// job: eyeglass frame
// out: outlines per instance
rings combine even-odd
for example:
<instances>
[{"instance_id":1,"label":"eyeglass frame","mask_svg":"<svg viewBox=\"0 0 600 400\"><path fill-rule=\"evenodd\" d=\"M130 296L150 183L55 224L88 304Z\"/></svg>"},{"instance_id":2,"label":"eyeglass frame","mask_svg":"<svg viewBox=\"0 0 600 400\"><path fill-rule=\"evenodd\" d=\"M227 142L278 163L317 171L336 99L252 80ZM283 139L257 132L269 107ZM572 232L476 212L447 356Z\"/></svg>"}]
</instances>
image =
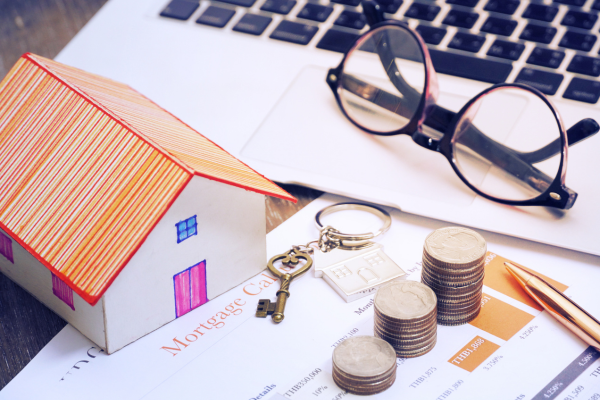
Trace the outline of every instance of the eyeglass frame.
<instances>
[{"instance_id":1,"label":"eyeglass frame","mask_svg":"<svg viewBox=\"0 0 600 400\"><path fill-rule=\"evenodd\" d=\"M345 53L339 65L329 70L325 80L333 92L338 105L348 120L360 129L372 134L383 136L406 134L411 136L414 142L423 147L444 155L459 178L472 190L484 198L503 204L517 206L544 206L567 210L573 206L578 194L565 185L568 154L568 147L595 134L600 128L597 122L590 118L579 121L567 131L557 110L547 97L536 88L518 83L498 83L484 90L472 98L456 113L435 104L439 93L437 74L425 43L421 36L405 22L391 19L386 20L379 5L370 0L363 0L362 4L364 13L370 26L369 30L358 37L353 44ZM547 188L536 197L525 200L511 200L495 197L482 191L469 182L458 167L454 154L452 143L457 126L471 106L485 95L502 88L515 88L525 90L537 96L549 107L560 131L560 144L561 158L557 174ZM398 130L387 132L374 131L361 125L348 115L340 96L340 79L349 55L363 44L375 31L390 26L399 27L412 36L418 44L425 69L425 80L419 104L409 122ZM443 134L440 139L430 137L421 130L423 124ZM499 150L515 152L484 135ZM393 76L398 76L387 71L389 78L396 87ZM555 141L539 150L550 150ZM397 70L396 64L391 62L390 66ZM376 49L377 54L382 58L382 52ZM523 161L516 152L515 156Z\"/></svg>"}]
</instances>

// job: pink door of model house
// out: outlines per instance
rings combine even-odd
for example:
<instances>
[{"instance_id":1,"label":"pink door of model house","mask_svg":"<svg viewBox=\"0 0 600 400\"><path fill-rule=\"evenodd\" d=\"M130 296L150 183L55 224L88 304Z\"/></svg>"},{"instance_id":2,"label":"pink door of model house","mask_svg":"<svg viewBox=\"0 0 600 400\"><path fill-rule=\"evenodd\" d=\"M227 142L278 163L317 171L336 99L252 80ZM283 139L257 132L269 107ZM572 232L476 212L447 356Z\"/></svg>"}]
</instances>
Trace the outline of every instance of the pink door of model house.
<instances>
[{"instance_id":1,"label":"pink door of model house","mask_svg":"<svg viewBox=\"0 0 600 400\"><path fill-rule=\"evenodd\" d=\"M175 301L175 309L177 318L200 306L208 301L207 297L206 274L206 260L205 260L173 276L174 283Z\"/></svg>"}]
</instances>

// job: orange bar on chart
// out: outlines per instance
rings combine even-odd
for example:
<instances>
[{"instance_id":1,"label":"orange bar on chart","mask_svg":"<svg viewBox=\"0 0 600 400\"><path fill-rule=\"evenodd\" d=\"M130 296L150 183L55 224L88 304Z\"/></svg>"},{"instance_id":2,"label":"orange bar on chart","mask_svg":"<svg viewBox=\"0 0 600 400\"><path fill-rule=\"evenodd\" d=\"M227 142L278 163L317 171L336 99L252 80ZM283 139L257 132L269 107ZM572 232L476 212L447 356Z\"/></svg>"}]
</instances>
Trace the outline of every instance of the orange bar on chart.
<instances>
[{"instance_id":1,"label":"orange bar on chart","mask_svg":"<svg viewBox=\"0 0 600 400\"><path fill-rule=\"evenodd\" d=\"M483 293L481 310L480 314L469 324L504 340L508 340L517 333L524 328L527 324L533 320L534 316L487 294Z\"/></svg>"},{"instance_id":2,"label":"orange bar on chart","mask_svg":"<svg viewBox=\"0 0 600 400\"><path fill-rule=\"evenodd\" d=\"M537 304L522 288L519 284L509 273L504 266L504 262L511 261L488 251L486 256L485 265L485 270L484 285L489 287L512 298L521 302L537 310L542 311L542 307ZM554 286L563 293L569 287L543 275L534 270L528 268L516 263L513 263L541 277Z\"/></svg>"},{"instance_id":3,"label":"orange bar on chart","mask_svg":"<svg viewBox=\"0 0 600 400\"><path fill-rule=\"evenodd\" d=\"M479 336L477 336L454 355L448 362L465 370L471 372L475 369L500 347L500 346L490 341Z\"/></svg>"}]
</instances>

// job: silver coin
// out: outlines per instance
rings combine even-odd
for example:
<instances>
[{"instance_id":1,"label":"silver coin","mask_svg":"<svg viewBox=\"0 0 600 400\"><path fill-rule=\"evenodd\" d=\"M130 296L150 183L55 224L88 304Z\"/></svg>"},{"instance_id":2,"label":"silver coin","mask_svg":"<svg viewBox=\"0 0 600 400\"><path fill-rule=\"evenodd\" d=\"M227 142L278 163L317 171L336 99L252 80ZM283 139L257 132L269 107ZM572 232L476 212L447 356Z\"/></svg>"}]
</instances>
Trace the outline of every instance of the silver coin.
<instances>
[{"instance_id":1,"label":"silver coin","mask_svg":"<svg viewBox=\"0 0 600 400\"><path fill-rule=\"evenodd\" d=\"M412 319L421 318L426 316L433 311L437 303L437 299L434 292L428 287L420 282L412 281L395 281L387 284L379 289L374 298L374 303L377 309L389 317L399 319Z\"/></svg>"},{"instance_id":2,"label":"silver coin","mask_svg":"<svg viewBox=\"0 0 600 400\"><path fill-rule=\"evenodd\" d=\"M471 229L460 227L447 227L436 230L427 236L424 246L424 250L428 253L430 257L442 263L459 265L463 265L479 261L486 254L487 248L485 240L481 235Z\"/></svg>"},{"instance_id":3,"label":"silver coin","mask_svg":"<svg viewBox=\"0 0 600 400\"><path fill-rule=\"evenodd\" d=\"M479 308L470 314L462 316L451 316L447 317L441 316L438 320L438 324L446 326L453 326L462 325L470 322L476 318L479 315L481 308Z\"/></svg>"},{"instance_id":4,"label":"silver coin","mask_svg":"<svg viewBox=\"0 0 600 400\"><path fill-rule=\"evenodd\" d=\"M484 274L483 264L479 267L463 271L456 270L452 272L449 272L434 265L432 265L424 259L422 263L422 269L437 277L442 280L448 280L452 281L461 280L470 280L480 275Z\"/></svg>"},{"instance_id":5,"label":"silver coin","mask_svg":"<svg viewBox=\"0 0 600 400\"><path fill-rule=\"evenodd\" d=\"M391 317L379 311L376 306L374 309L374 316L376 320L387 323L400 326L398 327L406 327L417 326L425 324L435 319L436 307L428 314L423 317L414 319L399 319Z\"/></svg>"},{"instance_id":6,"label":"silver coin","mask_svg":"<svg viewBox=\"0 0 600 400\"><path fill-rule=\"evenodd\" d=\"M435 268L446 274L450 275L459 274L465 274L472 273L481 269L485 268L485 257L475 263L463 264L448 264L442 263L430 257L425 250L422 255L422 263L430 268Z\"/></svg>"},{"instance_id":7,"label":"silver coin","mask_svg":"<svg viewBox=\"0 0 600 400\"><path fill-rule=\"evenodd\" d=\"M485 276L482 270L481 274L470 277L466 277L461 279L446 279L442 276L438 275L427 270L423 269L421 277L424 278L438 286L443 287L456 287L460 288L465 287L483 282Z\"/></svg>"},{"instance_id":8,"label":"silver coin","mask_svg":"<svg viewBox=\"0 0 600 400\"><path fill-rule=\"evenodd\" d=\"M378 338L371 336L356 336L346 340L336 347L333 353L333 361L341 370L350 375L361 377L370 377L379 375L384 373L396 365L396 358L394 349L386 342Z\"/></svg>"}]
</instances>

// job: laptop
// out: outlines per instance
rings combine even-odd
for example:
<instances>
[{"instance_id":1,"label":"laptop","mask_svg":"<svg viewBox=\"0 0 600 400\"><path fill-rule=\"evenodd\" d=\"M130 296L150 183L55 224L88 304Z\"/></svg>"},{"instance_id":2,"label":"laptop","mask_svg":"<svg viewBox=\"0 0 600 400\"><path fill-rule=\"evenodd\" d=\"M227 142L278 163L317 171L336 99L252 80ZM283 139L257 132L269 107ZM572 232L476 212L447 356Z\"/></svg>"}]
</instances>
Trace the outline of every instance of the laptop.
<instances>
[{"instance_id":1,"label":"laptop","mask_svg":"<svg viewBox=\"0 0 600 400\"><path fill-rule=\"evenodd\" d=\"M397 208L412 213L600 256L599 228L600 220L600 181L596 175L600 168L600 139L597 135L569 149L566 183L580 195L573 208L567 212L541 207L514 207L498 204L478 196L459 180L443 156L419 147L408 136L374 137L353 126L343 115L325 81L327 70L338 65L344 52L367 27L358 0L110 0L57 57L58 61L127 83L272 180L305 186ZM517 0L379 0L387 17L405 21L421 34L428 46L438 73L440 93L438 104L456 111L472 97L495 82L523 82L546 93L559 110L567 127L584 118L600 119L598 100L600 96L599 20L600 0L521 1Z\"/></svg>"}]
</instances>

